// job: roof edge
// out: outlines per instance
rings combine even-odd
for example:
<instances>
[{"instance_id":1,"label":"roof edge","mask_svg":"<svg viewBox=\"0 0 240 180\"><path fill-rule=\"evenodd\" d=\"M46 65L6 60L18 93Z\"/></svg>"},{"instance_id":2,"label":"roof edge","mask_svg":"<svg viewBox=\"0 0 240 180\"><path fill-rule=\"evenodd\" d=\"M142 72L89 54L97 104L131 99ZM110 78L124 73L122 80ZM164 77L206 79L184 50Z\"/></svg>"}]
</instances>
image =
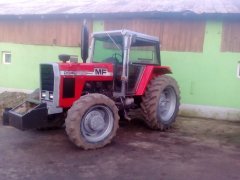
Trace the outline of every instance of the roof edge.
<instances>
[{"instance_id":1,"label":"roof edge","mask_svg":"<svg viewBox=\"0 0 240 180\"><path fill-rule=\"evenodd\" d=\"M111 13L78 13L72 14L68 13L62 14L63 13L51 14L20 14L4 15L0 15L0 19L40 19L38 18L44 19L73 18L78 18L83 19L81 18L98 19L109 19L120 18L118 19L125 18L137 18L135 17L142 18L163 18L184 19L223 19L227 18L234 19L239 19L240 21L240 13L204 13L198 14L190 11L178 12L165 12L149 11L147 12L131 12Z\"/></svg>"}]
</instances>

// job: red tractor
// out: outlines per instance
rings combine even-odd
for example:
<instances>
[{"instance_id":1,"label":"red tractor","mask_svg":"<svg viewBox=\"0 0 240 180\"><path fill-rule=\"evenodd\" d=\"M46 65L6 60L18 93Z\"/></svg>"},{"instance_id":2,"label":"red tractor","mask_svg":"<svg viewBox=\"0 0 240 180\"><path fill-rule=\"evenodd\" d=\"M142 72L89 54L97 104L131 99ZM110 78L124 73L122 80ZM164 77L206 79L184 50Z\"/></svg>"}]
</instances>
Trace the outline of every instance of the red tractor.
<instances>
[{"instance_id":1,"label":"red tractor","mask_svg":"<svg viewBox=\"0 0 240 180\"><path fill-rule=\"evenodd\" d=\"M4 124L13 126L19 129L23 130L53 126L65 124L66 128L66 132L72 142L77 146L86 149L94 149L102 147L111 142L116 133L121 115L129 120L128 112L132 109L141 109L146 124L152 129L165 130L174 122L178 112L180 103L179 88L176 81L172 77L165 75L171 73L170 67L160 66L160 55L159 42L158 38L135 32L126 30L109 31L94 33L92 36L92 45L88 54L88 32L84 25L82 32L82 45L81 52L83 63L71 62L70 55L60 55L59 59L63 62L55 63L40 64L40 100L30 99L16 107L4 112ZM89 54L90 63L86 63ZM64 122L64 114L67 116Z\"/></svg>"}]
</instances>

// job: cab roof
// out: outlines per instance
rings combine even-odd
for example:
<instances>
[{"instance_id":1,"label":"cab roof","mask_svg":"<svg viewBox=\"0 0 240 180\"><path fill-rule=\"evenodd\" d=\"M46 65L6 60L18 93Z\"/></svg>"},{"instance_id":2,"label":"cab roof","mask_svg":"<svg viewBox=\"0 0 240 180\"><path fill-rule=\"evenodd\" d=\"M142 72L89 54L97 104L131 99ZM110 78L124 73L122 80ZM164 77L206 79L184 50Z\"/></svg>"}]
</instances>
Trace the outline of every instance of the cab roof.
<instances>
[{"instance_id":1,"label":"cab roof","mask_svg":"<svg viewBox=\"0 0 240 180\"><path fill-rule=\"evenodd\" d=\"M91 36L98 38L102 38L108 36L108 35L113 36L120 36L131 35L137 37L135 38L139 38L152 41L159 42L159 38L157 37L148 35L141 33L129 30L123 29L122 30L118 30L108 31L97 32L93 33L93 35Z\"/></svg>"}]
</instances>

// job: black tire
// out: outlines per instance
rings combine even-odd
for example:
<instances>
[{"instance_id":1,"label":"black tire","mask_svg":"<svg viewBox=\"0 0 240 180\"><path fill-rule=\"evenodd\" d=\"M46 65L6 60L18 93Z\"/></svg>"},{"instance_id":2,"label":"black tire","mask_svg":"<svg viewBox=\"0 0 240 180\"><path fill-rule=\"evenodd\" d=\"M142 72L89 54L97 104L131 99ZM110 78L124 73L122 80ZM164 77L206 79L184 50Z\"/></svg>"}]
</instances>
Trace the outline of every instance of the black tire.
<instances>
[{"instance_id":1,"label":"black tire","mask_svg":"<svg viewBox=\"0 0 240 180\"><path fill-rule=\"evenodd\" d=\"M180 94L179 87L177 83L172 77L164 75L160 76L158 76L151 80L142 99L141 108L143 113L144 119L144 121L151 129L162 130L168 129L170 126L175 120L179 110L180 100Z\"/></svg>"},{"instance_id":2,"label":"black tire","mask_svg":"<svg viewBox=\"0 0 240 180\"><path fill-rule=\"evenodd\" d=\"M95 94L88 94L81 97L73 105L68 111L67 117L65 121L66 129L66 133L68 134L69 138L75 145L84 149L95 149L100 148L110 143L112 139L116 134L117 130L119 126L119 120L118 109L113 101L105 95L99 94L93 93Z\"/></svg>"}]
</instances>

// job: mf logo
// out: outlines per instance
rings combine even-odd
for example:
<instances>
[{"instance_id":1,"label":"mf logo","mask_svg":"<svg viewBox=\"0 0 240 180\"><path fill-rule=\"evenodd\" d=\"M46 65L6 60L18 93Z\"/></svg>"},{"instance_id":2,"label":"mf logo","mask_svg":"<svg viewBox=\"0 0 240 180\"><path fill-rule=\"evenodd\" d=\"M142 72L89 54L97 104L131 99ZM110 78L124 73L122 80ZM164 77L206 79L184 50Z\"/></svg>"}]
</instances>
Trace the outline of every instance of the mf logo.
<instances>
[{"instance_id":1,"label":"mf logo","mask_svg":"<svg viewBox=\"0 0 240 180\"><path fill-rule=\"evenodd\" d=\"M107 69L99 68L95 68L94 71L95 75L106 75L107 73Z\"/></svg>"}]
</instances>

